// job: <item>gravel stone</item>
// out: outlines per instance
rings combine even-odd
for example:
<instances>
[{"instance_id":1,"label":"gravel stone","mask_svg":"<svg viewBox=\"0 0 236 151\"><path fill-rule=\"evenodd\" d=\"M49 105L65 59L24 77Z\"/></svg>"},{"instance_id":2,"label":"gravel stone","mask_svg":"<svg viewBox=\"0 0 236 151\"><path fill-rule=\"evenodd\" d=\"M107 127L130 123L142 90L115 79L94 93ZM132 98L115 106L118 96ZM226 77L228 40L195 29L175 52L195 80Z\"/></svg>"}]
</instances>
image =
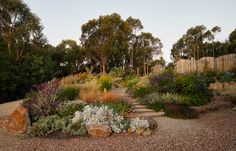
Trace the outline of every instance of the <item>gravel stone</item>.
<instances>
[{"instance_id":1,"label":"gravel stone","mask_svg":"<svg viewBox=\"0 0 236 151\"><path fill-rule=\"evenodd\" d=\"M118 134L113 133L110 137L104 138L78 137L40 137L18 136L11 135L1 130L0 131L0 151L59 151L77 151L81 150L86 151L122 151L154 151L158 150L171 151L180 151L184 150L199 151L214 151L218 150L231 151L236 151L236 112L231 109L222 109L214 112L210 112L202 115L197 119L186 120L180 119L175 119L167 117L159 117L155 118L158 124L158 128L154 130L152 136L138 136L135 134L122 133Z\"/></svg>"}]
</instances>

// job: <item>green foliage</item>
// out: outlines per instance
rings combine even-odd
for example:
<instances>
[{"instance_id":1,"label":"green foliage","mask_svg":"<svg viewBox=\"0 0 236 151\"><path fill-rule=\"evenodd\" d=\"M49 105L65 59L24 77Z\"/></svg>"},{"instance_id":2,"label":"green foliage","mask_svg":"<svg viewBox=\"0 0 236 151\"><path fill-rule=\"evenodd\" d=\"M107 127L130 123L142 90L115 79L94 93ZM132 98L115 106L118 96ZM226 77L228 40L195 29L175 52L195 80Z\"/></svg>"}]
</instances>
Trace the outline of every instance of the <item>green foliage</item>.
<instances>
[{"instance_id":1,"label":"green foliage","mask_svg":"<svg viewBox=\"0 0 236 151\"><path fill-rule=\"evenodd\" d=\"M210 43L204 41L208 40L209 42L209 40L213 43L214 38L216 33L217 33L221 31L221 28L217 26L213 27L213 28L208 30L204 25L197 25L197 26L189 28L185 34L174 44L171 50L171 57L173 61L177 61L177 60L185 58L185 59L190 58L198 59L202 57L206 52L207 51L203 49ZM212 56L214 55L214 49L211 48L206 50L210 52L209 55Z\"/></svg>"},{"instance_id":2,"label":"green foliage","mask_svg":"<svg viewBox=\"0 0 236 151\"><path fill-rule=\"evenodd\" d=\"M220 74L219 79L220 82L236 82L236 75L233 73L227 72L223 72L225 73Z\"/></svg>"},{"instance_id":3,"label":"green foliage","mask_svg":"<svg viewBox=\"0 0 236 151\"><path fill-rule=\"evenodd\" d=\"M37 87L37 92L34 92L34 91L28 95L30 101L24 102L23 101L23 106L27 108L32 121L36 121L40 116L44 116L53 115L55 112L56 108L60 102L57 97L58 89L59 85L59 81L57 80L53 80L42 84Z\"/></svg>"},{"instance_id":4,"label":"green foliage","mask_svg":"<svg viewBox=\"0 0 236 151\"><path fill-rule=\"evenodd\" d=\"M110 71L109 75L113 77L123 77L125 74L125 70L121 67L117 68L112 68Z\"/></svg>"},{"instance_id":5,"label":"green foliage","mask_svg":"<svg viewBox=\"0 0 236 151\"><path fill-rule=\"evenodd\" d=\"M111 90L112 86L112 78L109 76L102 75L99 79L100 87L102 91L107 90Z\"/></svg>"},{"instance_id":6,"label":"green foliage","mask_svg":"<svg viewBox=\"0 0 236 151\"><path fill-rule=\"evenodd\" d=\"M129 90L130 89L134 87L140 80L137 76L128 76L125 78L126 86Z\"/></svg>"},{"instance_id":7,"label":"green foliage","mask_svg":"<svg viewBox=\"0 0 236 151\"><path fill-rule=\"evenodd\" d=\"M62 103L64 104L60 104L56 109L56 114L60 116L60 117L64 117L73 116L76 111L82 111L84 107L84 104L74 103Z\"/></svg>"},{"instance_id":8,"label":"green foliage","mask_svg":"<svg viewBox=\"0 0 236 151\"><path fill-rule=\"evenodd\" d=\"M63 89L59 91L58 95L59 99L63 101L70 100L74 100L79 96L79 92L80 92L79 88L71 86L66 86L68 87L62 88Z\"/></svg>"},{"instance_id":9,"label":"green foliage","mask_svg":"<svg viewBox=\"0 0 236 151\"><path fill-rule=\"evenodd\" d=\"M190 105L189 98L189 97L177 94L169 93L164 93L166 94L162 94L161 98L164 103L179 104Z\"/></svg>"},{"instance_id":10,"label":"green foliage","mask_svg":"<svg viewBox=\"0 0 236 151\"><path fill-rule=\"evenodd\" d=\"M134 96L137 97L143 97L151 92L150 88L148 87L138 87L140 88L135 88L134 91Z\"/></svg>"},{"instance_id":11,"label":"green foliage","mask_svg":"<svg viewBox=\"0 0 236 151\"><path fill-rule=\"evenodd\" d=\"M174 93L176 90L174 80L174 75L171 71L170 73L168 70L159 75L152 75L150 78L150 82L152 89L160 93L165 93L169 92Z\"/></svg>"},{"instance_id":12,"label":"green foliage","mask_svg":"<svg viewBox=\"0 0 236 151\"><path fill-rule=\"evenodd\" d=\"M207 82L205 78L201 76L193 74L188 74L190 75L180 75L176 76L175 81L176 89L176 93L178 93L182 95L188 96L192 99L190 99L192 105L202 105L209 101L212 96L211 92L208 88L207 86Z\"/></svg>"},{"instance_id":13,"label":"green foliage","mask_svg":"<svg viewBox=\"0 0 236 151\"><path fill-rule=\"evenodd\" d=\"M187 106L183 105L178 105L180 106L172 107L166 107L165 105L165 115L169 117L176 118L191 119L196 118L200 115L199 114L195 109L192 109Z\"/></svg>"},{"instance_id":14,"label":"green foliage","mask_svg":"<svg viewBox=\"0 0 236 151\"><path fill-rule=\"evenodd\" d=\"M40 117L38 121L34 122L28 129L28 134L34 136L40 136L47 135L51 133L63 130L65 128L68 121L65 119L58 117L60 116L54 115L50 115L52 116L44 116Z\"/></svg>"},{"instance_id":15,"label":"green foliage","mask_svg":"<svg viewBox=\"0 0 236 151\"><path fill-rule=\"evenodd\" d=\"M73 136L85 136L87 134L87 130L83 120L82 119L80 120L79 121L75 123L71 123L66 127L65 132L66 132Z\"/></svg>"},{"instance_id":16,"label":"green foliage","mask_svg":"<svg viewBox=\"0 0 236 151\"><path fill-rule=\"evenodd\" d=\"M124 116L125 116L130 112L132 111L133 107L131 104L126 101L117 101L119 102L111 103L104 103L104 105L106 105L111 108L116 112ZM101 105L100 103L99 105Z\"/></svg>"},{"instance_id":17,"label":"green foliage","mask_svg":"<svg viewBox=\"0 0 236 151\"><path fill-rule=\"evenodd\" d=\"M144 98L139 98L138 100L140 103L141 104L146 106L147 108L152 109L155 111L157 111L157 112L164 108L163 105L163 101L162 103L161 96L157 93L152 93L150 94L143 97Z\"/></svg>"},{"instance_id":18,"label":"green foliage","mask_svg":"<svg viewBox=\"0 0 236 151\"><path fill-rule=\"evenodd\" d=\"M236 96L231 96L231 100L233 105L236 105Z\"/></svg>"},{"instance_id":19,"label":"green foliage","mask_svg":"<svg viewBox=\"0 0 236 151\"><path fill-rule=\"evenodd\" d=\"M147 104L147 108L150 109L151 109L157 112L164 108L164 104L162 102L156 101L158 102L152 102L154 103Z\"/></svg>"}]
</instances>

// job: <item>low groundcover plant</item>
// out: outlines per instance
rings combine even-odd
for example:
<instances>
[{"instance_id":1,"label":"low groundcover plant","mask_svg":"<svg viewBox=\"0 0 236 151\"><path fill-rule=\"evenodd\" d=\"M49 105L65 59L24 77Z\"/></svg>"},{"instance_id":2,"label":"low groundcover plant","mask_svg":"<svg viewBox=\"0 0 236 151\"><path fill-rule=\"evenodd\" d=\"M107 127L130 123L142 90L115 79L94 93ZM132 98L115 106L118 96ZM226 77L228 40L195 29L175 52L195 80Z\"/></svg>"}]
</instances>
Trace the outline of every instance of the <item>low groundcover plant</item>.
<instances>
[{"instance_id":1,"label":"low groundcover plant","mask_svg":"<svg viewBox=\"0 0 236 151\"><path fill-rule=\"evenodd\" d=\"M75 123L83 119L85 125L96 124L105 124L109 125L114 132L119 133L123 131L125 131L124 117L118 114L111 109L107 106L103 105L99 107L97 106L96 106L89 105L85 106L83 111L82 112L80 111L75 112L74 116L72 119L72 123Z\"/></svg>"}]
</instances>

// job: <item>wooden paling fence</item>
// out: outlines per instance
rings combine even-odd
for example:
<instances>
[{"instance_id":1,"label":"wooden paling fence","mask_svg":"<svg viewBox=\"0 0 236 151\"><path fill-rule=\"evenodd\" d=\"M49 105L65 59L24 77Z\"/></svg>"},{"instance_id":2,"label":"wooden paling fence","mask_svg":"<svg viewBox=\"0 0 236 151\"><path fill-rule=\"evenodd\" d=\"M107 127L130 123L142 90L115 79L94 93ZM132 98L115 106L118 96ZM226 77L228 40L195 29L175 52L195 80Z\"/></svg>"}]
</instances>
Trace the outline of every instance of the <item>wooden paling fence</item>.
<instances>
[{"instance_id":1,"label":"wooden paling fence","mask_svg":"<svg viewBox=\"0 0 236 151\"><path fill-rule=\"evenodd\" d=\"M219 72L224 72L229 71L234 68L236 68L236 54L231 54L227 55L224 55L216 58L212 57L205 57L198 59L200 60L190 59L192 60L185 59L181 59L176 62L176 72L179 73L198 72L203 72L207 70L213 70Z\"/></svg>"}]
</instances>

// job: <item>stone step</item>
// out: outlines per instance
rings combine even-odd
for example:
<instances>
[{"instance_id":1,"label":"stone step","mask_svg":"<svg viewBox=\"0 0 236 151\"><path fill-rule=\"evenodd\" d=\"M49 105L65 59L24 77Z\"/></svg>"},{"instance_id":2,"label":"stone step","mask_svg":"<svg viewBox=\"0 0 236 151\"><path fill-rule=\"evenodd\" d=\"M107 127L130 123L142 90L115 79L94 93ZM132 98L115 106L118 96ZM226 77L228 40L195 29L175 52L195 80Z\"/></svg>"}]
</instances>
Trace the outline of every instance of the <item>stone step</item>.
<instances>
[{"instance_id":1,"label":"stone step","mask_svg":"<svg viewBox=\"0 0 236 151\"><path fill-rule=\"evenodd\" d=\"M136 114L136 116L143 117L157 117L164 116L164 112L145 112L147 113L142 113Z\"/></svg>"},{"instance_id":2,"label":"stone step","mask_svg":"<svg viewBox=\"0 0 236 151\"><path fill-rule=\"evenodd\" d=\"M146 109L146 107L134 107L134 109Z\"/></svg>"},{"instance_id":3,"label":"stone step","mask_svg":"<svg viewBox=\"0 0 236 151\"><path fill-rule=\"evenodd\" d=\"M130 104L134 105L132 106L139 105L141 104L137 102L134 102Z\"/></svg>"},{"instance_id":4,"label":"stone step","mask_svg":"<svg viewBox=\"0 0 236 151\"><path fill-rule=\"evenodd\" d=\"M134 109L134 112L156 112L154 110L145 108L137 108L139 109Z\"/></svg>"}]
</instances>

